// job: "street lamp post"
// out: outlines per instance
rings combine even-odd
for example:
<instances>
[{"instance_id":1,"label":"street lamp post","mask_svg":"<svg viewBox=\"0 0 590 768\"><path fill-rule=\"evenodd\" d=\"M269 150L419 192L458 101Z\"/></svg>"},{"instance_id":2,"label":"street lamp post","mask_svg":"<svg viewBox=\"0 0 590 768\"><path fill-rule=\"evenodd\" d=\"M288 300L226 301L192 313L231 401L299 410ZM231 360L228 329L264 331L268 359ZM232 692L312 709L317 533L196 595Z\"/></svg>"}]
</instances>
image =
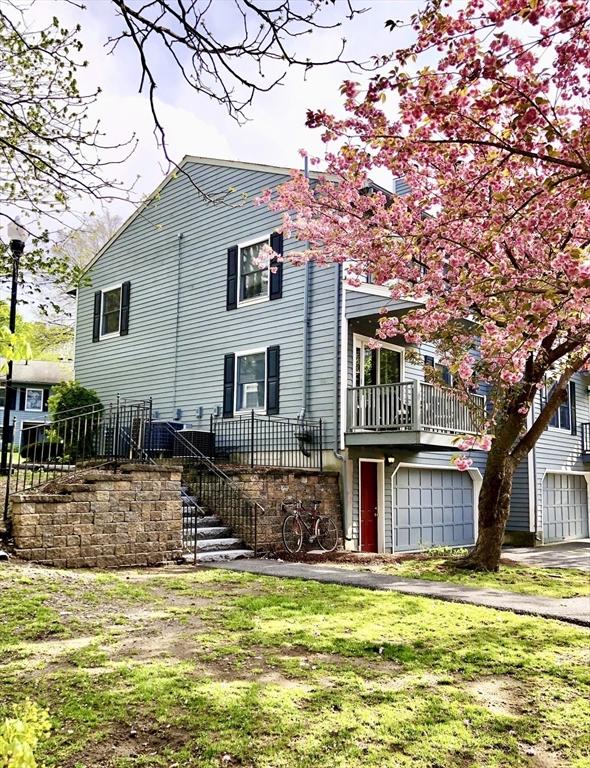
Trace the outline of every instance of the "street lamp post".
<instances>
[{"instance_id":1,"label":"street lamp post","mask_svg":"<svg viewBox=\"0 0 590 768\"><path fill-rule=\"evenodd\" d=\"M26 230L14 222L10 222L7 229L12 260L12 271L11 294L9 321L9 329L11 333L15 333L16 327L17 293L20 259L23 253L27 234ZM12 441L11 437L10 408L12 400L12 389L13 361L9 360L6 374L5 399L3 417L2 442L0 460L0 474L5 476L8 472L8 446Z\"/></svg>"}]
</instances>

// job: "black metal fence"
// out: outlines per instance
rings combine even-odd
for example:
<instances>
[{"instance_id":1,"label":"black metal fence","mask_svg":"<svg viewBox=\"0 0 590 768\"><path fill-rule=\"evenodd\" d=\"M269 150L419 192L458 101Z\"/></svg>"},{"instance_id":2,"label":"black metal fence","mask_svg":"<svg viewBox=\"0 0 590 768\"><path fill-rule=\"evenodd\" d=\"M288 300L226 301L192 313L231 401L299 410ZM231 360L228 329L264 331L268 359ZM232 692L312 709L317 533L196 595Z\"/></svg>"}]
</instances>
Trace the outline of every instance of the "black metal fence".
<instances>
[{"instance_id":1,"label":"black metal fence","mask_svg":"<svg viewBox=\"0 0 590 768\"><path fill-rule=\"evenodd\" d=\"M62 474L74 471L82 466L99 466L119 461L136 461L142 464L150 461L149 439L152 410L151 401L118 401L110 406L96 405L74 409L60 414L59 418L46 424L27 427L21 430L19 447L11 445L7 495L37 487Z\"/></svg>"},{"instance_id":2,"label":"black metal fence","mask_svg":"<svg viewBox=\"0 0 590 768\"><path fill-rule=\"evenodd\" d=\"M190 495L183 500L183 527L185 548L195 549L196 558L196 534L200 517L207 515L220 515L224 524L231 527L236 535L240 536L254 551L258 552L258 525L260 516L264 513L264 508L257 500L247 497L233 480L229 477L180 432L167 425L163 428L169 430L174 436L174 458L182 458L185 469L183 474L190 487Z\"/></svg>"},{"instance_id":3,"label":"black metal fence","mask_svg":"<svg viewBox=\"0 0 590 768\"><path fill-rule=\"evenodd\" d=\"M304 419L264 416L253 412L232 418L211 418L211 431L214 437L215 458L224 459L237 464L252 466L272 466L290 468L323 469L323 427L321 419Z\"/></svg>"},{"instance_id":4,"label":"black metal fence","mask_svg":"<svg viewBox=\"0 0 590 768\"><path fill-rule=\"evenodd\" d=\"M583 454L590 455L590 423L583 423L580 425L581 431L581 453Z\"/></svg>"}]
</instances>

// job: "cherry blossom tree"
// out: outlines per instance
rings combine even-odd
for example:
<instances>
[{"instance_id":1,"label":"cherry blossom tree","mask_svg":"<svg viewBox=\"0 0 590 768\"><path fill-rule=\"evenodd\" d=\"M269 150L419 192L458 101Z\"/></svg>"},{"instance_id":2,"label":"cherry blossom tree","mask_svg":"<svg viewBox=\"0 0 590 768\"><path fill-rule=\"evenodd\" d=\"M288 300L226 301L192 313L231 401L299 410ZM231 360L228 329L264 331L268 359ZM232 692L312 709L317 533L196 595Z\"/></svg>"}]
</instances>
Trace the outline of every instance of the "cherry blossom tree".
<instances>
[{"instance_id":1,"label":"cherry blossom tree","mask_svg":"<svg viewBox=\"0 0 590 768\"><path fill-rule=\"evenodd\" d=\"M309 243L309 250L297 256L321 263L347 263L352 279L369 272L377 283L390 286L392 299L412 299L416 306L403 316L383 315L378 334L382 339L401 334L411 344L434 342L463 387L466 399L474 387L487 387L488 411L482 422L479 447L490 448L479 501L479 536L465 566L497 571L515 469L533 447L566 397L571 376L589 363L590 345L590 13L586 0L468 0L430 0L411 21L413 44L397 52L392 70L373 78L366 90L349 80L342 88L346 112L342 119L323 111L308 113L308 126L322 129L324 141L335 146L325 157L327 174L312 187L300 172L274 196L267 194L263 200L285 213L284 230ZM405 195L386 194L367 183L376 171L407 180L410 192ZM466 470L471 460L463 454L456 464ZM460 446L467 450L479 445L469 437Z\"/></svg>"}]
</instances>

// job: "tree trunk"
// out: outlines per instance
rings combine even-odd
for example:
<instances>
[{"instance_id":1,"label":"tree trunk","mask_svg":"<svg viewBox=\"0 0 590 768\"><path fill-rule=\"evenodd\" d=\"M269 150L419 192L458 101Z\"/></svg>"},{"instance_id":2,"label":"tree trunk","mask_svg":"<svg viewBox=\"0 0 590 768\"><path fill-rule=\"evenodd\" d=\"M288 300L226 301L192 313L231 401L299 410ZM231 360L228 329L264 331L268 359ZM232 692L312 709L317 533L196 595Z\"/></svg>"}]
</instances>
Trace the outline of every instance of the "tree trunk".
<instances>
[{"instance_id":1,"label":"tree trunk","mask_svg":"<svg viewBox=\"0 0 590 768\"><path fill-rule=\"evenodd\" d=\"M501 554L501 548L505 529L509 514L513 479L516 463L511 454L511 449L520 427L514 421L504 425L497 433L489 453L480 493L478 515L479 527L476 545L462 563L463 567L475 570L498 571Z\"/></svg>"}]
</instances>

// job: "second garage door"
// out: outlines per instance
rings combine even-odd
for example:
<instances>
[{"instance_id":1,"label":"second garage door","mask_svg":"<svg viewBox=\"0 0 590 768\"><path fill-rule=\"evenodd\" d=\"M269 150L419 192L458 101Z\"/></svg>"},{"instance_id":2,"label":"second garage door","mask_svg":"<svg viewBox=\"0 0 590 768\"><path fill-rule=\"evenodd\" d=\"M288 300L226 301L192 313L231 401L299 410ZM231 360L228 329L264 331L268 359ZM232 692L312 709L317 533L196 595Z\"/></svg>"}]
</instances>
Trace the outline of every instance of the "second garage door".
<instances>
[{"instance_id":1,"label":"second garage door","mask_svg":"<svg viewBox=\"0 0 590 768\"><path fill-rule=\"evenodd\" d=\"M544 479L543 488L543 525L544 541L548 542L588 537L589 533L588 516L588 492L586 478L582 475L578 475L559 473L547 473Z\"/></svg>"},{"instance_id":2,"label":"second garage door","mask_svg":"<svg viewBox=\"0 0 590 768\"><path fill-rule=\"evenodd\" d=\"M401 467L392 480L392 498L394 521L394 551L412 551L434 546L466 546L474 544L474 528L473 481L468 473L445 469L430 469L407 467Z\"/></svg>"}]
</instances>

